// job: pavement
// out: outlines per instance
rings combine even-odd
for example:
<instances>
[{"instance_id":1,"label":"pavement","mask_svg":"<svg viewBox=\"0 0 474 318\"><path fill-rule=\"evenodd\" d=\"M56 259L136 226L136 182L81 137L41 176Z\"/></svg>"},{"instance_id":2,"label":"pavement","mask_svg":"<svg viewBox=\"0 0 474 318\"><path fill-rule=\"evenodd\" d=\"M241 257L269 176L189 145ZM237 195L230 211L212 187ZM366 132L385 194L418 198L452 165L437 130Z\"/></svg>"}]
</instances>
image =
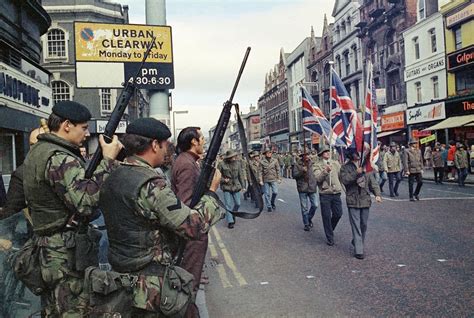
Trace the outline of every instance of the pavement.
<instances>
[{"instance_id":1,"label":"pavement","mask_svg":"<svg viewBox=\"0 0 474 318\"><path fill-rule=\"evenodd\" d=\"M326 246L319 209L313 220L314 228L309 232L304 232L294 179L284 179L279 189L276 212L264 212L258 219L246 220L238 219L233 230L227 228L224 220L210 230L209 259L207 271L211 283L206 286L206 298L209 317L397 317L405 316L438 317L474 317L474 311L474 219L473 215L474 187L469 184L463 189L454 184L439 185L427 180L423 185L420 201L412 202L408 200L407 180L401 181L400 197L394 198L384 197L383 203L374 203L370 211L366 244L366 258L362 260L355 259L350 241L352 237L346 209L335 231L335 246ZM243 201L242 209L252 211L248 201Z\"/></svg>"},{"instance_id":2,"label":"pavement","mask_svg":"<svg viewBox=\"0 0 474 318\"><path fill-rule=\"evenodd\" d=\"M433 169L425 169L423 173L423 179L430 180L434 181L434 173ZM466 184L474 184L474 174L469 173L465 181ZM443 180L443 182L450 183L456 183L457 185L457 179L453 180L449 179L445 180Z\"/></svg>"}]
</instances>

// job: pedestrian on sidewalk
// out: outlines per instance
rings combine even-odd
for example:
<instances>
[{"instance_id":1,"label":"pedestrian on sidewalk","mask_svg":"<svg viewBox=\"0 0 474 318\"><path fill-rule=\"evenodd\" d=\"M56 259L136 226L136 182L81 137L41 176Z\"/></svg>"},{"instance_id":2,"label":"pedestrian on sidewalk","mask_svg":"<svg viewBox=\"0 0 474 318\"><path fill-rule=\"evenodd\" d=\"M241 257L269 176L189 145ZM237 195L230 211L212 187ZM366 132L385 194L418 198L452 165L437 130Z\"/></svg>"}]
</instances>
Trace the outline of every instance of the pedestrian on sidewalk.
<instances>
[{"instance_id":1,"label":"pedestrian on sidewalk","mask_svg":"<svg viewBox=\"0 0 474 318\"><path fill-rule=\"evenodd\" d=\"M456 146L456 144L452 139L449 143L449 148L447 156L447 160L448 172L451 172L451 177L448 179L452 180L455 180L456 176L456 168L454 160L455 160Z\"/></svg>"},{"instance_id":2,"label":"pedestrian on sidewalk","mask_svg":"<svg viewBox=\"0 0 474 318\"><path fill-rule=\"evenodd\" d=\"M383 194L383 189L384 185L388 178L386 169L385 168L383 160L385 155L388 151L388 147L379 143L380 151L379 157L376 163L377 168L378 172L378 178L375 178L379 181L380 190Z\"/></svg>"},{"instance_id":3,"label":"pedestrian on sidewalk","mask_svg":"<svg viewBox=\"0 0 474 318\"><path fill-rule=\"evenodd\" d=\"M278 183L281 183L281 177L279 173L279 165L278 160L272 157L272 152L270 148L266 148L263 153L264 157L260 162L260 168L262 177L264 184L264 195L266 207L268 212L272 212L277 208L275 203L278 192Z\"/></svg>"},{"instance_id":4,"label":"pedestrian on sidewalk","mask_svg":"<svg viewBox=\"0 0 474 318\"><path fill-rule=\"evenodd\" d=\"M376 202L382 202L380 189L373 172L366 173L364 168L360 166L360 157L356 151L350 150L345 154L349 161L342 166L340 174L341 180L346 189L346 200L352 232L352 244L354 247L354 257L358 259L364 259L364 245L371 202L370 192L374 193Z\"/></svg>"},{"instance_id":5,"label":"pedestrian on sidewalk","mask_svg":"<svg viewBox=\"0 0 474 318\"><path fill-rule=\"evenodd\" d=\"M383 163L384 169L388 174L390 197L399 196L398 189L399 185L401 181L401 164L400 155L397 149L397 145L394 141L390 145L390 150L386 152L383 158Z\"/></svg>"},{"instance_id":6,"label":"pedestrian on sidewalk","mask_svg":"<svg viewBox=\"0 0 474 318\"><path fill-rule=\"evenodd\" d=\"M469 165L467 151L466 152L465 147L462 143L458 143L457 148L455 155L455 164L458 174L458 184L461 188L465 186L465 179L467 178Z\"/></svg>"},{"instance_id":7,"label":"pedestrian on sidewalk","mask_svg":"<svg viewBox=\"0 0 474 318\"><path fill-rule=\"evenodd\" d=\"M474 145L471 145L471 148L469 156L470 156L470 172L471 174L474 173Z\"/></svg>"},{"instance_id":8,"label":"pedestrian on sidewalk","mask_svg":"<svg viewBox=\"0 0 474 318\"><path fill-rule=\"evenodd\" d=\"M426 169L430 169L432 166L432 151L431 146L427 145L425 148L424 152L424 156L423 156L425 164Z\"/></svg>"},{"instance_id":9,"label":"pedestrian on sidewalk","mask_svg":"<svg viewBox=\"0 0 474 318\"><path fill-rule=\"evenodd\" d=\"M313 226L312 220L318 207L317 198L317 182L313 170L313 162L308 154L302 154L293 167L293 177L296 181L298 194L299 194L300 204L304 228L304 231L309 231ZM308 199L310 203L310 207L308 209Z\"/></svg>"},{"instance_id":10,"label":"pedestrian on sidewalk","mask_svg":"<svg viewBox=\"0 0 474 318\"><path fill-rule=\"evenodd\" d=\"M332 246L334 245L334 231L343 213L341 197L342 187L339 178L339 174L341 167L338 161L330 158L331 156L330 149L326 147L322 147L318 154L322 159L314 165L314 173L318 184L320 199L322 220L327 241L327 245Z\"/></svg>"},{"instance_id":11,"label":"pedestrian on sidewalk","mask_svg":"<svg viewBox=\"0 0 474 318\"><path fill-rule=\"evenodd\" d=\"M238 159L239 154L231 149L225 152L222 163L219 163L218 168L222 175L220 187L224 193L224 200L226 207L226 219L228 224L228 228L230 229L234 228L235 220L233 215L228 211L237 212L241 204L240 192L243 188L244 179L243 175L244 173L240 162Z\"/></svg>"},{"instance_id":12,"label":"pedestrian on sidewalk","mask_svg":"<svg viewBox=\"0 0 474 318\"><path fill-rule=\"evenodd\" d=\"M423 183L422 179L423 165L423 161L420 148L419 150L418 140L411 139L409 143L409 149L405 150L404 157L404 168L405 172L408 177L409 195L411 201L419 200L419 194ZM415 179L417 183L415 191L413 189Z\"/></svg>"},{"instance_id":13,"label":"pedestrian on sidewalk","mask_svg":"<svg viewBox=\"0 0 474 318\"><path fill-rule=\"evenodd\" d=\"M442 156L442 151L440 143L436 143L434 149L432 153L432 164L434 172L434 179L436 184L443 184L444 166L444 162Z\"/></svg>"}]
</instances>

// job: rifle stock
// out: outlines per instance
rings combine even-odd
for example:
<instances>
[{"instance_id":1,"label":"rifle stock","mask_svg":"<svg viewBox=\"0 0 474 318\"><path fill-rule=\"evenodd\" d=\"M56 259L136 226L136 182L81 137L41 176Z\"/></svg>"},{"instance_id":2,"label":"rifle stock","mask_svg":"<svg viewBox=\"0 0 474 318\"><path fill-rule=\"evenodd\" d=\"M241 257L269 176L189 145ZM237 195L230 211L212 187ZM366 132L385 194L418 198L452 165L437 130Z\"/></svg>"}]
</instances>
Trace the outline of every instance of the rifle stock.
<instances>
[{"instance_id":1,"label":"rifle stock","mask_svg":"<svg viewBox=\"0 0 474 318\"><path fill-rule=\"evenodd\" d=\"M190 207L195 207L202 197L209 189L210 183L213 177L215 168L214 166L222 141L231 116L231 109L233 105L232 101L239 83L249 55L251 48L248 46L236 80L233 87L230 98L225 102L217 125L204 161L201 170L197 185L195 189L191 200Z\"/></svg>"}]
</instances>

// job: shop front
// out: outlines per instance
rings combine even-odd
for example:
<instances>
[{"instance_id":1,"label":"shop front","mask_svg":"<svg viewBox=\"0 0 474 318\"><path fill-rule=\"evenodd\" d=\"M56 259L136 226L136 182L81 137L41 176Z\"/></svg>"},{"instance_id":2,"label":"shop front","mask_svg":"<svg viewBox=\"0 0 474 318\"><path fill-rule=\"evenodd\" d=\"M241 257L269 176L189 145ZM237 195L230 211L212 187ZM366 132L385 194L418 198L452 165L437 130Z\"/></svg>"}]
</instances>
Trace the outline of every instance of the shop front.
<instances>
[{"instance_id":1,"label":"shop front","mask_svg":"<svg viewBox=\"0 0 474 318\"><path fill-rule=\"evenodd\" d=\"M288 140L289 136L288 132L283 132L285 133L280 133L270 136L270 138L271 144L276 146L276 150L281 153L282 152L288 152L289 147L288 146Z\"/></svg>"},{"instance_id":2,"label":"shop front","mask_svg":"<svg viewBox=\"0 0 474 318\"><path fill-rule=\"evenodd\" d=\"M440 122L446 118L445 102L442 101L417 107L410 108L406 110L406 117L409 136L414 139L420 139L425 138L434 134L435 136L435 141L446 143L448 142L448 136L446 131L444 130L433 131L425 129Z\"/></svg>"},{"instance_id":3,"label":"shop front","mask_svg":"<svg viewBox=\"0 0 474 318\"><path fill-rule=\"evenodd\" d=\"M32 64L27 61L22 59L19 68L14 68L4 63L0 62L0 171L5 185L8 189L8 186L11 174L23 161L29 148L29 134L34 129L40 127L40 119L48 117L52 110L51 91L49 84L49 73L38 66Z\"/></svg>"},{"instance_id":4,"label":"shop front","mask_svg":"<svg viewBox=\"0 0 474 318\"><path fill-rule=\"evenodd\" d=\"M380 123L381 123L379 132L377 134L378 139L383 145L387 145L391 142L395 142L399 144L405 144L407 141L406 131L405 116L405 111L399 111L394 113L386 114L382 114Z\"/></svg>"}]
</instances>

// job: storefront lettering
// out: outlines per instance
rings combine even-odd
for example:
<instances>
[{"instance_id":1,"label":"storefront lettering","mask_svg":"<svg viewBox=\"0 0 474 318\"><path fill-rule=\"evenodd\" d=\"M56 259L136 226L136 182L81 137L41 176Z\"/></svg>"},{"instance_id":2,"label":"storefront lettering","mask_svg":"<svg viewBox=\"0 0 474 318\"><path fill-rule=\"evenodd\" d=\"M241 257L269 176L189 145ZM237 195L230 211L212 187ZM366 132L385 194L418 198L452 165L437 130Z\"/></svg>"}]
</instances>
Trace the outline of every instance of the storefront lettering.
<instances>
[{"instance_id":1,"label":"storefront lettering","mask_svg":"<svg viewBox=\"0 0 474 318\"><path fill-rule=\"evenodd\" d=\"M464 111L473 110L474 110L474 102L472 103L471 103L467 101L463 102L463 105Z\"/></svg>"},{"instance_id":2,"label":"storefront lettering","mask_svg":"<svg viewBox=\"0 0 474 318\"><path fill-rule=\"evenodd\" d=\"M422 114L421 109L417 109L415 112L411 111L409 111L409 121L410 121L414 120L413 121L422 116Z\"/></svg>"},{"instance_id":3,"label":"storefront lettering","mask_svg":"<svg viewBox=\"0 0 474 318\"><path fill-rule=\"evenodd\" d=\"M470 45L470 46L457 51L452 53L447 56L448 64L447 70L453 70L462 67L464 67L473 63L474 63L474 45Z\"/></svg>"},{"instance_id":4,"label":"storefront lettering","mask_svg":"<svg viewBox=\"0 0 474 318\"><path fill-rule=\"evenodd\" d=\"M6 96L22 102L26 104L34 106L38 108L42 106L49 106L50 100L45 97L40 97L40 90L33 87L13 77L2 72L0 72L0 93Z\"/></svg>"},{"instance_id":5,"label":"storefront lettering","mask_svg":"<svg viewBox=\"0 0 474 318\"><path fill-rule=\"evenodd\" d=\"M459 54L456 58L457 62L460 64L467 64L471 61L470 60L474 59L474 52L470 52L472 53L467 53Z\"/></svg>"},{"instance_id":6,"label":"storefront lettering","mask_svg":"<svg viewBox=\"0 0 474 318\"><path fill-rule=\"evenodd\" d=\"M445 67L445 61L444 57L436 61L411 69L405 71L405 80L407 80L414 79L432 72L436 71Z\"/></svg>"}]
</instances>

